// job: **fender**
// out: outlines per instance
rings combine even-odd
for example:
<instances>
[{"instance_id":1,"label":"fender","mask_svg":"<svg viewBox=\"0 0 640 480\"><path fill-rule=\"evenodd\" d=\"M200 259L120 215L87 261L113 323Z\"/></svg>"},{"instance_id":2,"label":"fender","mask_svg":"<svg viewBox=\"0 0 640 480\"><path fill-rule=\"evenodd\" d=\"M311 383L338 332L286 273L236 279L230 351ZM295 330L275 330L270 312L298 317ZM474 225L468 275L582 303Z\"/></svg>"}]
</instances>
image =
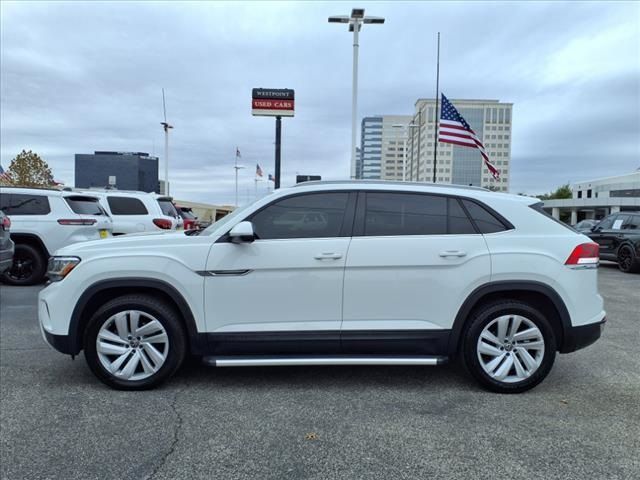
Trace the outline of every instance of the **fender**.
<instances>
[{"instance_id":1,"label":"fender","mask_svg":"<svg viewBox=\"0 0 640 480\"><path fill-rule=\"evenodd\" d=\"M448 347L448 351L449 355L455 355L457 352L462 333L463 328L467 319L476 305L487 295L503 292L533 292L544 295L554 306L558 314L561 323L560 328L562 335L558 340L558 349L562 352L564 349L564 339L571 328L571 319L565 304L558 293L550 286L541 282L533 281L498 281L488 283L479 287L469 295L460 308L453 324Z\"/></svg>"},{"instance_id":2,"label":"fender","mask_svg":"<svg viewBox=\"0 0 640 480\"><path fill-rule=\"evenodd\" d=\"M87 321L83 321L83 313L91 300L96 294L109 289L130 289L142 288L159 291L167 295L174 302L183 318L189 341L191 354L197 355L205 353L207 344L206 335L198 332L193 314L188 304L182 295L170 284L162 280L134 277L125 277L100 281L91 285L83 292L75 306L69 323L69 348L72 354L78 354L82 347L82 328Z\"/></svg>"}]
</instances>

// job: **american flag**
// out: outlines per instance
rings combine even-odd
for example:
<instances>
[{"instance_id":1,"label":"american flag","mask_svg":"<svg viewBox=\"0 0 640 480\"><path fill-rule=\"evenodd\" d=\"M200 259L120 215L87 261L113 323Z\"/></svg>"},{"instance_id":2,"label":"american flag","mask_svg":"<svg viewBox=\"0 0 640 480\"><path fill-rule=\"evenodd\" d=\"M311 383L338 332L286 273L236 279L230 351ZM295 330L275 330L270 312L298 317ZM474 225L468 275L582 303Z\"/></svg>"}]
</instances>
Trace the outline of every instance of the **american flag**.
<instances>
[{"instance_id":1,"label":"american flag","mask_svg":"<svg viewBox=\"0 0 640 480\"><path fill-rule=\"evenodd\" d=\"M480 152L484 161L485 165L495 179L499 179L500 173L498 169L492 164L482 143L470 126L446 97L442 94L441 110L440 122L438 132L438 139L440 142L453 144L466 147L477 148Z\"/></svg>"},{"instance_id":2,"label":"american flag","mask_svg":"<svg viewBox=\"0 0 640 480\"><path fill-rule=\"evenodd\" d=\"M263 172L259 164L256 164L256 176L261 177L263 177Z\"/></svg>"},{"instance_id":3,"label":"american flag","mask_svg":"<svg viewBox=\"0 0 640 480\"><path fill-rule=\"evenodd\" d=\"M275 176L271 174L268 174L268 180L271 181L275 182Z\"/></svg>"},{"instance_id":4,"label":"american flag","mask_svg":"<svg viewBox=\"0 0 640 480\"><path fill-rule=\"evenodd\" d=\"M7 182L10 182L11 180L11 176L9 172L5 172L2 166L0 164L0 180Z\"/></svg>"}]
</instances>

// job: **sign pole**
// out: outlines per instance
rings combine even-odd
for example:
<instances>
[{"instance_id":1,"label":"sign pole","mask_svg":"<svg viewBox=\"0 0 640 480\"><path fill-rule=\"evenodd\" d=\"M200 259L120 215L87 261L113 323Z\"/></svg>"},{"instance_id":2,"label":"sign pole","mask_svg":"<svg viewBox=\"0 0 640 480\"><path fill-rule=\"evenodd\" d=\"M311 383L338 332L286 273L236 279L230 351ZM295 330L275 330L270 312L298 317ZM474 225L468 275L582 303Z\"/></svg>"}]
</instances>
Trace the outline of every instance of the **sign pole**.
<instances>
[{"instance_id":1,"label":"sign pole","mask_svg":"<svg viewBox=\"0 0 640 480\"><path fill-rule=\"evenodd\" d=\"M275 174L274 189L280 189L281 167L281 116L276 116L275 144Z\"/></svg>"}]
</instances>

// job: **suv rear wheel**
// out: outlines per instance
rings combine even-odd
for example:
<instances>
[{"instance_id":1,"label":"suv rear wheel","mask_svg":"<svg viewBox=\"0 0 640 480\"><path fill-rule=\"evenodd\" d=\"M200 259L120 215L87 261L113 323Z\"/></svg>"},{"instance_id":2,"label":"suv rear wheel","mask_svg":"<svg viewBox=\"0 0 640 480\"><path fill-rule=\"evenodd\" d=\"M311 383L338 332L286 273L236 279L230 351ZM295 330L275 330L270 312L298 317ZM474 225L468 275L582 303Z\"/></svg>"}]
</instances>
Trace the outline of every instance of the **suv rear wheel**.
<instances>
[{"instance_id":1,"label":"suv rear wheel","mask_svg":"<svg viewBox=\"0 0 640 480\"><path fill-rule=\"evenodd\" d=\"M619 248L617 258L617 262L620 270L626 273L631 273L635 272L640 271L640 261L636 257L634 251L632 247L628 245L624 245Z\"/></svg>"},{"instance_id":2,"label":"suv rear wheel","mask_svg":"<svg viewBox=\"0 0 640 480\"><path fill-rule=\"evenodd\" d=\"M173 308L160 299L146 295L127 295L111 300L104 305L92 316L87 327L84 338L85 357L90 368L101 381L114 388L125 390L141 390L153 388L172 376L183 362L186 351L186 337L179 317Z\"/></svg>"},{"instance_id":3,"label":"suv rear wheel","mask_svg":"<svg viewBox=\"0 0 640 480\"><path fill-rule=\"evenodd\" d=\"M47 265L45 257L39 249L31 245L24 243L16 243L15 248L12 266L4 272L3 277L4 282L10 285L23 286L36 284L42 281L46 272Z\"/></svg>"},{"instance_id":4,"label":"suv rear wheel","mask_svg":"<svg viewBox=\"0 0 640 480\"><path fill-rule=\"evenodd\" d=\"M492 302L477 312L470 321L463 337L463 357L466 367L481 385L490 390L501 393L518 393L533 388L545 378L551 369L556 355L556 342L552 327L542 313L535 307L526 303L514 300Z\"/></svg>"}]
</instances>

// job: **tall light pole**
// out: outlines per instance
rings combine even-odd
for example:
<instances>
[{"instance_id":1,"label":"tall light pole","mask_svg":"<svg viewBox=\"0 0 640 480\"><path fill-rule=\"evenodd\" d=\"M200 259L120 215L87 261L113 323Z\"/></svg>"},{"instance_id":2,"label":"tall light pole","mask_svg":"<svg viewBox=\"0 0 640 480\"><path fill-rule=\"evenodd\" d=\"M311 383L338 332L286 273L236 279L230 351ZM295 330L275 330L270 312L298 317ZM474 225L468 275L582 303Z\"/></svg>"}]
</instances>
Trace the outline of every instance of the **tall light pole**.
<instances>
[{"instance_id":1,"label":"tall light pole","mask_svg":"<svg viewBox=\"0 0 640 480\"><path fill-rule=\"evenodd\" d=\"M165 136L165 188L164 195L169 195L170 193L168 172L169 156L169 129L175 128L167 122L166 111L164 88L162 90L163 102L164 122L160 122L163 127Z\"/></svg>"},{"instance_id":2,"label":"tall light pole","mask_svg":"<svg viewBox=\"0 0 640 480\"><path fill-rule=\"evenodd\" d=\"M413 128L419 128L419 125L411 123L409 124L393 124L392 127L395 128L400 128L404 129L403 136L403 150L402 181L406 181L406 172L407 150L407 144L409 133Z\"/></svg>"},{"instance_id":3,"label":"tall light pole","mask_svg":"<svg viewBox=\"0 0 640 480\"><path fill-rule=\"evenodd\" d=\"M365 10L353 8L350 16L332 16L328 18L329 23L344 23L349 24L349 31L353 33L353 70L352 93L352 131L351 154L351 178L355 178L356 174L356 141L357 119L357 96L358 74L358 62L359 34L362 24L383 24L385 20L383 17L364 16Z\"/></svg>"}]
</instances>

